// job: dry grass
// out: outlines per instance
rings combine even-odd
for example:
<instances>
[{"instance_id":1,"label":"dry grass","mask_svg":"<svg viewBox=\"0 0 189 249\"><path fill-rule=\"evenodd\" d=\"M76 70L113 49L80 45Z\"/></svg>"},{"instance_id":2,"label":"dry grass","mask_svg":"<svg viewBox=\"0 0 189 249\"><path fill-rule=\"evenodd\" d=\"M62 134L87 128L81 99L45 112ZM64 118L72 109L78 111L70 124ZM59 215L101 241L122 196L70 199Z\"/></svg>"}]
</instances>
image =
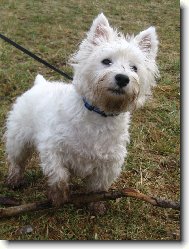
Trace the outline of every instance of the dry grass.
<instances>
[{"instance_id":1,"label":"dry grass","mask_svg":"<svg viewBox=\"0 0 189 249\"><path fill-rule=\"evenodd\" d=\"M142 109L134 112L131 130L131 143L129 147L129 153L124 171L115 186L127 186L136 188L150 195L155 195L175 200L179 199L180 193L180 170L179 166L180 150L180 128L179 119L180 115L179 74L179 45L180 41L179 2L170 0L166 1L161 0L141 1L118 0L100 1L73 0L67 1L1 0L0 13L1 31L19 43L30 49L60 68L64 68L69 74L72 70L66 63L70 54L74 51L86 32L95 16L102 11L106 14L112 24L124 32L136 33L151 25L156 26L160 41L160 46L158 60L161 76L158 86L155 90L153 100ZM143 240L180 240L180 220L178 211L168 210L152 207L147 204L130 199L114 201L108 202L108 212L103 217L91 215L85 206L81 210L71 205L57 211L52 210L23 215L0 221L0 239L15 240ZM38 72L50 79L60 79L61 77L0 40L0 133L2 137L6 115L16 97L32 86L33 80ZM45 180L37 166L37 159L34 157L27 170L26 177L28 184L27 188L16 191L9 190L4 186L3 182L7 173L7 164L4 152L4 144L0 143L0 195L14 196L26 202L43 199L45 195ZM33 232L28 234L20 234L19 229L29 224L33 227Z\"/></svg>"}]
</instances>

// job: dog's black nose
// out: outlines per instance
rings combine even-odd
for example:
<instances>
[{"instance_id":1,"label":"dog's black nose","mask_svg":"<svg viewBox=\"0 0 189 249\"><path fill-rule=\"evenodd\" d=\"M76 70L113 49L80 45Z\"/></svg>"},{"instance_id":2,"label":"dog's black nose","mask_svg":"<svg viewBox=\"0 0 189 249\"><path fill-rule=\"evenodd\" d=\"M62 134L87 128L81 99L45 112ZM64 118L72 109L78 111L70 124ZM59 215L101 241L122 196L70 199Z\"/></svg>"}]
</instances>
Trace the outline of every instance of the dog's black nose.
<instances>
[{"instance_id":1,"label":"dog's black nose","mask_svg":"<svg viewBox=\"0 0 189 249\"><path fill-rule=\"evenodd\" d=\"M126 86L129 82L130 80L128 76L123 74L118 74L115 76L116 84L121 88L122 88Z\"/></svg>"}]
</instances>

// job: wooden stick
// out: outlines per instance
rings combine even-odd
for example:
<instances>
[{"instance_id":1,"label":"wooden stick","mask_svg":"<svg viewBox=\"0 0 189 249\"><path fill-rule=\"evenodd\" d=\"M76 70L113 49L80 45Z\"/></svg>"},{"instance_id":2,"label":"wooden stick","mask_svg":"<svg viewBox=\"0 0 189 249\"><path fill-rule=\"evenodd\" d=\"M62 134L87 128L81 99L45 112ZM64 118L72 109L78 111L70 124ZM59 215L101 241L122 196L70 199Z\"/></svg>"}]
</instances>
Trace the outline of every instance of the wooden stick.
<instances>
[{"instance_id":1,"label":"wooden stick","mask_svg":"<svg viewBox=\"0 0 189 249\"><path fill-rule=\"evenodd\" d=\"M69 201L64 204L69 204L71 203L76 205L81 204L86 204L86 203L102 201L109 200L113 200L119 198L126 197L130 197L144 201L153 205L154 206L156 206L164 208L171 208L176 210L180 210L180 204L172 201L151 197L137 191L138 190L127 188L125 188L119 191L114 191L112 190L108 192L90 193L84 194L86 193L72 194L71 195ZM35 202L12 207L4 208L0 208L0 218L7 217L15 216L26 212L33 211L48 209L53 207L50 201L46 200L43 201Z\"/></svg>"},{"instance_id":2,"label":"wooden stick","mask_svg":"<svg viewBox=\"0 0 189 249\"><path fill-rule=\"evenodd\" d=\"M16 206L21 204L20 201L12 197L2 196L0 196L0 205L11 206Z\"/></svg>"}]
</instances>

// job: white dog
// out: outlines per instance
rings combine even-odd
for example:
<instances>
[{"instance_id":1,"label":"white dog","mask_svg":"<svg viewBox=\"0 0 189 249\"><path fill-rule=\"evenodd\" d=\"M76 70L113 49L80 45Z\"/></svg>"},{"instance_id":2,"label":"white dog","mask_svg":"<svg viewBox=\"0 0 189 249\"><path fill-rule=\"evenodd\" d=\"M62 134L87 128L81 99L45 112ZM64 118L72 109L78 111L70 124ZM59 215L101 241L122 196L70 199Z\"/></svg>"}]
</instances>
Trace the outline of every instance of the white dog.
<instances>
[{"instance_id":1,"label":"white dog","mask_svg":"<svg viewBox=\"0 0 189 249\"><path fill-rule=\"evenodd\" d=\"M100 14L94 21L86 37L79 46L79 50L72 56L71 61L74 68L74 78L72 84L67 84L60 82L49 82L40 75L37 76L33 87L18 98L8 116L6 127L6 150L10 164L7 182L10 186L15 187L19 186L23 179L26 159L34 147L39 153L43 174L48 177L49 191L49 196L54 205L58 206L68 199L70 176L75 175L85 179L87 191L107 191L115 179L119 176L127 152L126 145L129 141L129 132L130 112L137 107L142 106L147 98L151 93L151 88L156 84L155 79L158 74L158 69L155 61L158 47L158 41L155 28L151 27L135 36L125 36L112 28L104 15Z\"/></svg>"}]
</instances>

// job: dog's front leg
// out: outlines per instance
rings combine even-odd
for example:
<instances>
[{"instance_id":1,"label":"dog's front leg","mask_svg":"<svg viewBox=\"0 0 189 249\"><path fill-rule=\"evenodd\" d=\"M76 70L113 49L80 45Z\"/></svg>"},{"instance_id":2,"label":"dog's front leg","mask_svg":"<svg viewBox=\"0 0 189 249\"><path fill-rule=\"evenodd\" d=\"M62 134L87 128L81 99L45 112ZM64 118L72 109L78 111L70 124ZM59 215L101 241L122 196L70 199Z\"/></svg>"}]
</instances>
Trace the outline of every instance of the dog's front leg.
<instances>
[{"instance_id":1,"label":"dog's front leg","mask_svg":"<svg viewBox=\"0 0 189 249\"><path fill-rule=\"evenodd\" d=\"M101 165L93 170L92 174L86 178L86 185L88 192L107 192L113 182L117 177L120 173L121 169L120 165L115 165L108 163L110 164ZM89 203L88 207L90 211L91 212L96 215L102 215L106 213L107 211L107 207L106 202L102 201L98 201L100 202L93 202Z\"/></svg>"},{"instance_id":2,"label":"dog's front leg","mask_svg":"<svg viewBox=\"0 0 189 249\"><path fill-rule=\"evenodd\" d=\"M119 175L121 171L121 165L113 164L111 166L110 162L109 164L101 165L93 170L92 174L87 177L86 179L86 183L88 192L99 192L108 191L108 190L113 182L114 182Z\"/></svg>"},{"instance_id":3,"label":"dog's front leg","mask_svg":"<svg viewBox=\"0 0 189 249\"><path fill-rule=\"evenodd\" d=\"M49 188L48 193L48 197L52 202L53 206L59 207L64 203L68 201L69 197L69 173L66 167L65 168L62 162L62 157L56 153L49 152L47 153L43 153L43 155L41 155L41 163L43 171L43 172L48 178L48 184Z\"/></svg>"}]
</instances>

